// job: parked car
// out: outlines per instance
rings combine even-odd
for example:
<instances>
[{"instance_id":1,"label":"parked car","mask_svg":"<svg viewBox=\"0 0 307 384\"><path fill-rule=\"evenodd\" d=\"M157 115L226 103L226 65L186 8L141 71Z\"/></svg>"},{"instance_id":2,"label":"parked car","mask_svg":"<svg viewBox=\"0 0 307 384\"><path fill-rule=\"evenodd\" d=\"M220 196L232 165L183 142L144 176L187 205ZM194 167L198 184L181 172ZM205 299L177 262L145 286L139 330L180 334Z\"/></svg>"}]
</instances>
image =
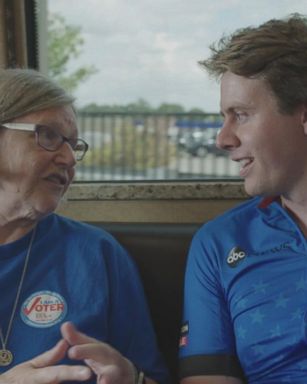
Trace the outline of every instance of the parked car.
<instances>
[{"instance_id":1,"label":"parked car","mask_svg":"<svg viewBox=\"0 0 307 384\"><path fill-rule=\"evenodd\" d=\"M178 143L179 148L192 155L192 156L203 157L210 153L216 156L223 156L227 155L226 151L219 149L216 145L216 137L218 133L219 129L211 129L209 128L205 130L197 130L190 132L186 132L179 138Z\"/></svg>"}]
</instances>

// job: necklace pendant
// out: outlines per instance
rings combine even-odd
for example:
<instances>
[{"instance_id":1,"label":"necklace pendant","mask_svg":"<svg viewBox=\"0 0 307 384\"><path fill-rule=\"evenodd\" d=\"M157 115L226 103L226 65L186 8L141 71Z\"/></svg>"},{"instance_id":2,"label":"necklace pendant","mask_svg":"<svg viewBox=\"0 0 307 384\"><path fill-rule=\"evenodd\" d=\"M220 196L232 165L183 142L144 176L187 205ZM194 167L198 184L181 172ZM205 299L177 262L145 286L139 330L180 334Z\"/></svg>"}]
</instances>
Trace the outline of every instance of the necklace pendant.
<instances>
[{"instance_id":1,"label":"necklace pendant","mask_svg":"<svg viewBox=\"0 0 307 384\"><path fill-rule=\"evenodd\" d=\"M0 349L0 366L7 366L11 364L13 360L13 356L12 354L9 350L5 349Z\"/></svg>"}]
</instances>

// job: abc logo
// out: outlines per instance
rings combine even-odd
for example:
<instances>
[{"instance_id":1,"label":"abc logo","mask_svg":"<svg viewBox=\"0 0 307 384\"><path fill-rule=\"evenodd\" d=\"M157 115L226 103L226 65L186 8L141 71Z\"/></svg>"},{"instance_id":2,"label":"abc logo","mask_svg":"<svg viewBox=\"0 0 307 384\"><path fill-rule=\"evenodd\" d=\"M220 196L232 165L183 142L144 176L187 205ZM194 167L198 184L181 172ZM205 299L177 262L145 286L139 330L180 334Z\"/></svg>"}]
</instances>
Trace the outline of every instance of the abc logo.
<instances>
[{"instance_id":1,"label":"abc logo","mask_svg":"<svg viewBox=\"0 0 307 384\"><path fill-rule=\"evenodd\" d=\"M227 258L227 262L230 267L236 267L240 261L244 259L246 256L246 254L240 247L236 246L230 252Z\"/></svg>"}]
</instances>

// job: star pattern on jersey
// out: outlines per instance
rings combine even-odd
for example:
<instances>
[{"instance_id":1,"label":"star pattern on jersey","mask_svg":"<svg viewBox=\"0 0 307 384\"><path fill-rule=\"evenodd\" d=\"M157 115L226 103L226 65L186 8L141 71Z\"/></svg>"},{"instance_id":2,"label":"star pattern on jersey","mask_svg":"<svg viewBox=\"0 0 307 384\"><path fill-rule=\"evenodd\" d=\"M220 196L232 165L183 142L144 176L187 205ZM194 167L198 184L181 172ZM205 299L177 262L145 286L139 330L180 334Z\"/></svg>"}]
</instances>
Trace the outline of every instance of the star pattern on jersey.
<instances>
[{"instance_id":1,"label":"star pattern on jersey","mask_svg":"<svg viewBox=\"0 0 307 384\"><path fill-rule=\"evenodd\" d=\"M243 309L246 308L247 304L247 299L245 298L240 298L238 302L238 304L237 304L239 309Z\"/></svg>"},{"instance_id":2,"label":"star pattern on jersey","mask_svg":"<svg viewBox=\"0 0 307 384\"><path fill-rule=\"evenodd\" d=\"M303 314L304 313L302 309L298 308L293 312L292 312L291 316L291 320L300 320L302 318Z\"/></svg>"},{"instance_id":3,"label":"star pattern on jersey","mask_svg":"<svg viewBox=\"0 0 307 384\"><path fill-rule=\"evenodd\" d=\"M287 307L287 303L289 300L289 298L285 298L284 296L285 295L281 293L275 301L275 307L278 308L280 307L285 308Z\"/></svg>"},{"instance_id":4,"label":"star pattern on jersey","mask_svg":"<svg viewBox=\"0 0 307 384\"><path fill-rule=\"evenodd\" d=\"M263 355L264 353L264 347L260 345L256 345L252 347L252 348L254 355L259 356Z\"/></svg>"},{"instance_id":5,"label":"star pattern on jersey","mask_svg":"<svg viewBox=\"0 0 307 384\"><path fill-rule=\"evenodd\" d=\"M243 327L240 325L238 328L237 333L238 331L238 337L241 339L245 339L247 330Z\"/></svg>"},{"instance_id":6,"label":"star pattern on jersey","mask_svg":"<svg viewBox=\"0 0 307 384\"><path fill-rule=\"evenodd\" d=\"M304 361L300 361L297 365L298 366L300 370L307 370L307 360L302 360Z\"/></svg>"},{"instance_id":7,"label":"star pattern on jersey","mask_svg":"<svg viewBox=\"0 0 307 384\"><path fill-rule=\"evenodd\" d=\"M297 337L293 337L293 338L285 342L285 345L289 346L290 348L294 346L300 341Z\"/></svg>"},{"instance_id":8,"label":"star pattern on jersey","mask_svg":"<svg viewBox=\"0 0 307 384\"><path fill-rule=\"evenodd\" d=\"M272 329L271 330L271 335L273 338L278 337L282 336L281 335L281 328L279 324L278 324Z\"/></svg>"},{"instance_id":9,"label":"star pattern on jersey","mask_svg":"<svg viewBox=\"0 0 307 384\"><path fill-rule=\"evenodd\" d=\"M296 284L296 291L298 291L303 290L303 291L307 290L307 286L306 281L304 277L304 276L300 278L301 279L297 281Z\"/></svg>"},{"instance_id":10,"label":"star pattern on jersey","mask_svg":"<svg viewBox=\"0 0 307 384\"><path fill-rule=\"evenodd\" d=\"M261 324L263 322L263 318L266 316L262 313L261 312L259 308L257 308L252 314L251 312L252 323L256 323Z\"/></svg>"},{"instance_id":11,"label":"star pattern on jersey","mask_svg":"<svg viewBox=\"0 0 307 384\"><path fill-rule=\"evenodd\" d=\"M255 293L261 293L265 294L266 292L267 287L268 289L269 284L265 283L262 282L264 281L259 281L258 283L254 284L253 285L253 286Z\"/></svg>"},{"instance_id":12,"label":"star pattern on jersey","mask_svg":"<svg viewBox=\"0 0 307 384\"><path fill-rule=\"evenodd\" d=\"M286 384L294 384L293 382L293 378L289 375L287 375L280 379L280 382Z\"/></svg>"},{"instance_id":13,"label":"star pattern on jersey","mask_svg":"<svg viewBox=\"0 0 307 384\"><path fill-rule=\"evenodd\" d=\"M302 340L303 334L302 329L304 314L307 313L307 296L305 301L304 298L307 285L305 278L300 275L298 279L293 279L292 284L283 287L283 284L279 287L268 282L262 276L252 284L252 290L247 293L242 294L237 300L236 309L240 318L236 332L237 341L243 354L240 357L243 367L248 366L251 359L256 363L278 366L284 361L288 359L288 354L292 351L296 351ZM306 349L306 360L295 363L298 371L306 372L307 378L307 346ZM294 384L292 374L286 373L279 382L282 383ZM297 301L293 301L293 297L298 297L299 294L301 298ZM278 319L287 319L287 323L283 322ZM260 302L262 305L255 304ZM267 342L268 339L272 341Z\"/></svg>"}]
</instances>

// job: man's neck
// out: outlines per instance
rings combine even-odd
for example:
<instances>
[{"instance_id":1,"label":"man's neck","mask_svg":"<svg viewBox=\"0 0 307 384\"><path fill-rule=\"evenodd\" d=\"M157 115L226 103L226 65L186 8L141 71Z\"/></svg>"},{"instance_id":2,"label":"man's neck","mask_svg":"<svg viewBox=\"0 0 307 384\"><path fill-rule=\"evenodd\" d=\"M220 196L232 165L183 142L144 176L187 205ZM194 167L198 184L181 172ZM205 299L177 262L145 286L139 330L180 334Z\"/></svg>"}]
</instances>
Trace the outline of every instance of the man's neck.
<instances>
[{"instance_id":1,"label":"man's neck","mask_svg":"<svg viewBox=\"0 0 307 384\"><path fill-rule=\"evenodd\" d=\"M283 197L281 197L281 205L282 205L284 209L286 209L297 223L303 233L306 238L307 236L307 201L295 202L291 200L286 199Z\"/></svg>"}]
</instances>

